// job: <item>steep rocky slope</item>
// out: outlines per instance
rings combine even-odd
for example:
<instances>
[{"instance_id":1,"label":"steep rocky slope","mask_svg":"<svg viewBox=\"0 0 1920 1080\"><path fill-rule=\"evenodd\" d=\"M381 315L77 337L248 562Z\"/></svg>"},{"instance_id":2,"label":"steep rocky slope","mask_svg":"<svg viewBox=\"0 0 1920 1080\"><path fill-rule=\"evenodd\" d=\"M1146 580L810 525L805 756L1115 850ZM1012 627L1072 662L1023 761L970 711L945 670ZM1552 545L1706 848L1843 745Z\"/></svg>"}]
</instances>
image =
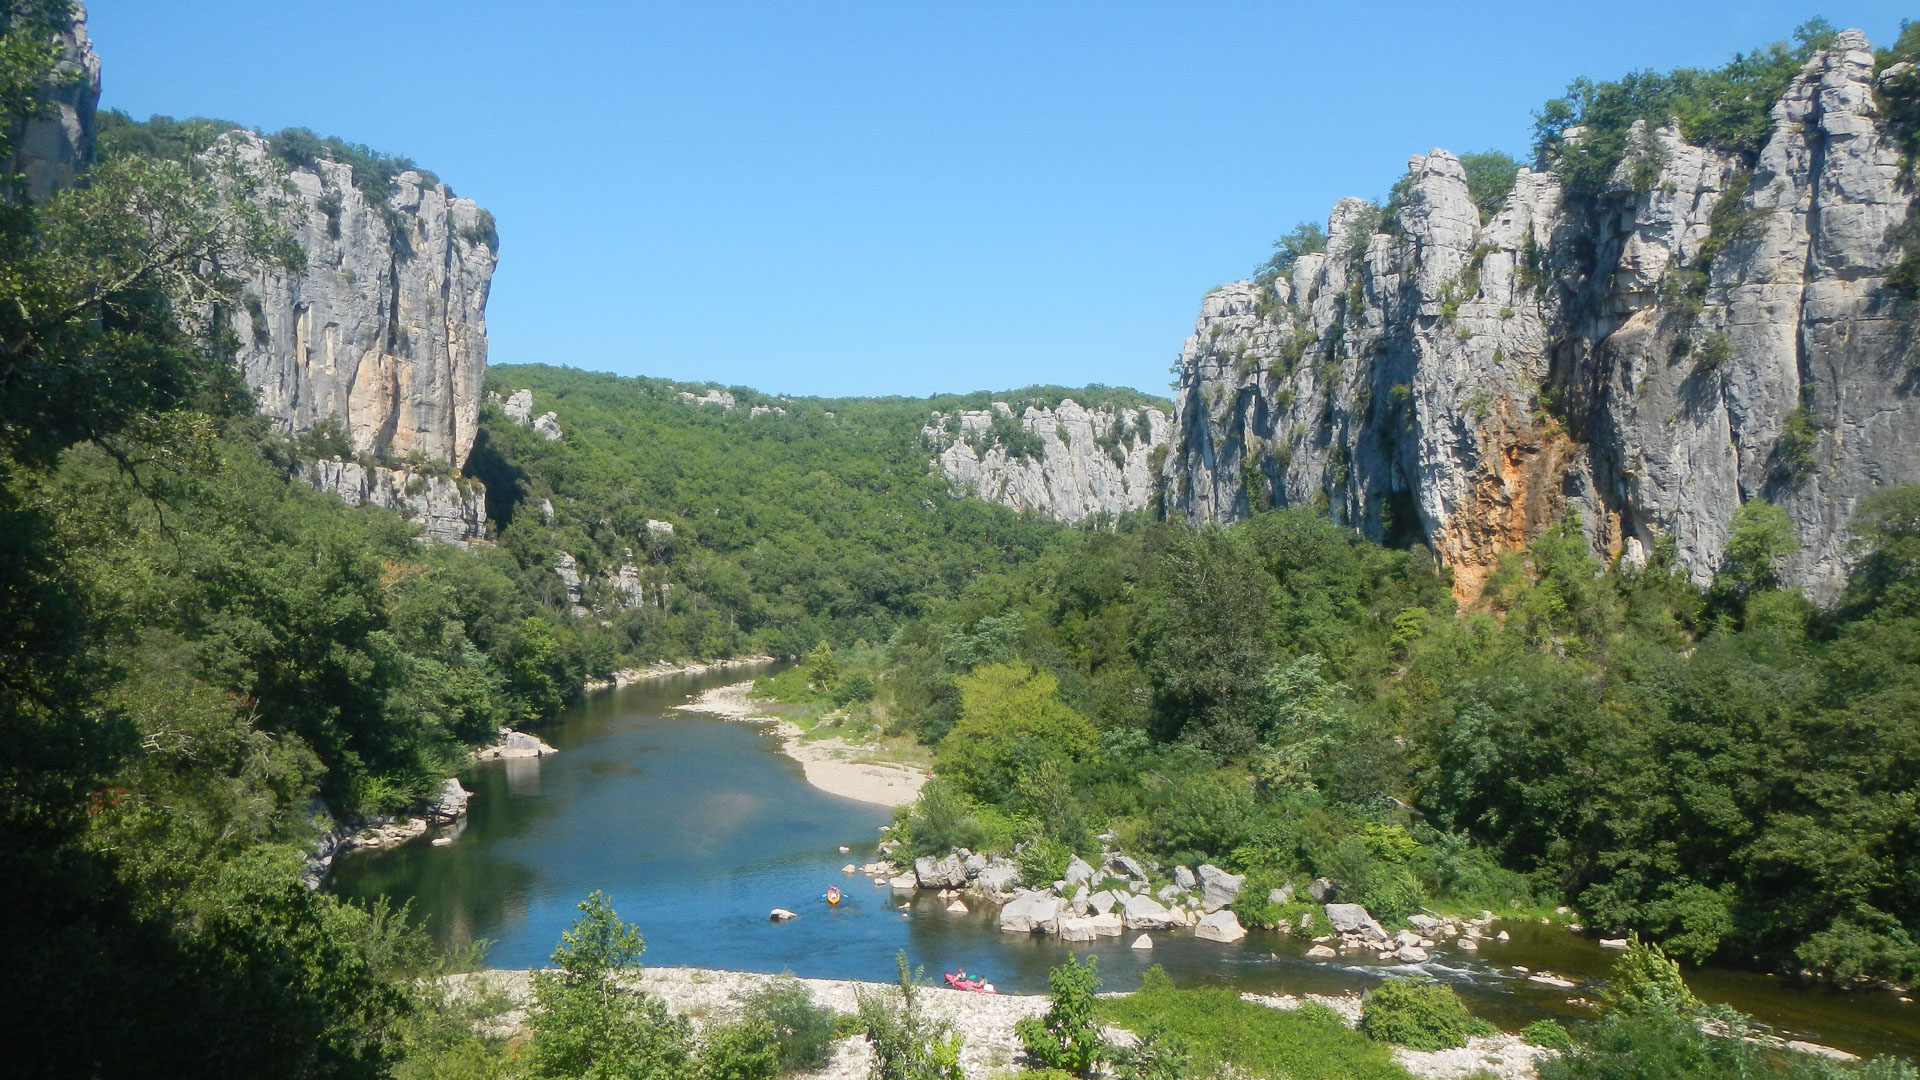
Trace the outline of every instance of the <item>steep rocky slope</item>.
<instances>
[{"instance_id":1,"label":"steep rocky slope","mask_svg":"<svg viewBox=\"0 0 1920 1080\"><path fill-rule=\"evenodd\" d=\"M475 439L487 349L485 307L498 253L490 214L416 171L401 171L371 193L356 183L352 166L322 159L286 170L297 238L306 253L306 266L296 273L265 265L246 268L238 361L265 414L297 434L329 419L338 420L356 452L399 460L411 458L459 467ZM257 160L268 156L267 140L242 133Z\"/></svg>"},{"instance_id":2,"label":"steep rocky slope","mask_svg":"<svg viewBox=\"0 0 1920 1080\"><path fill-rule=\"evenodd\" d=\"M26 196L34 203L42 203L57 189L71 185L76 175L94 160L96 108L101 89L101 62L91 46L85 7L76 3L69 28L54 39L61 56L56 70L61 80L45 88L41 95L44 111L20 124L11 132L13 149L1 175L22 177Z\"/></svg>"},{"instance_id":3,"label":"steep rocky slope","mask_svg":"<svg viewBox=\"0 0 1920 1080\"><path fill-rule=\"evenodd\" d=\"M1597 554L1642 561L1664 544L1700 583L1719 565L1734 508L1763 497L1787 509L1803 546L1786 573L1817 599L1832 599L1844 576L1848 523L1859 500L1883 485L1920 481L1920 414L1907 325L1885 280L1899 253L1886 235L1908 213L1899 152L1874 100L1874 58L1863 35L1849 30L1807 63L1772 109L1770 131L1750 173L1739 156L1688 145L1673 126L1633 130L1630 152L1601 193L1572 198L1557 172L1521 170L1506 202L1483 221L1458 160L1440 149L1414 159L1387 221L1360 200L1344 200L1331 212L1325 253L1302 256L1270 289L1244 280L1210 294L1181 356L1175 447L1168 469L1172 509L1199 523L1238 520L1260 505L1318 505L1377 539L1425 540L1455 572L1459 592L1474 595L1497 558L1575 509Z\"/></svg>"},{"instance_id":4,"label":"steep rocky slope","mask_svg":"<svg viewBox=\"0 0 1920 1080\"><path fill-rule=\"evenodd\" d=\"M1165 411L1152 406L1128 408L1105 404L1089 410L1068 397L1055 408L1031 404L1017 411L1005 402L994 401L988 409L934 413L922 436L937 454L936 466L949 482L974 496L1019 510L1032 510L1060 521L1076 522L1098 514L1119 514L1147 507L1158 487L1158 475L1172 428Z\"/></svg>"},{"instance_id":5,"label":"steep rocky slope","mask_svg":"<svg viewBox=\"0 0 1920 1080\"><path fill-rule=\"evenodd\" d=\"M478 484L415 476L407 468L463 466L476 436L487 351L485 306L499 251L490 214L415 170L400 171L385 183L358 183L351 165L318 158L285 171L292 223L307 260L297 272L266 264L243 268L245 316L235 319L240 344L237 360L261 410L293 435L335 424L357 454L387 464L341 467L341 462L322 462L304 472L315 485L355 504L374 502L421 522L432 538L456 543L485 536L484 492ZM272 163L267 139L242 131L243 154L260 163Z\"/></svg>"},{"instance_id":6,"label":"steep rocky slope","mask_svg":"<svg viewBox=\"0 0 1920 1080\"><path fill-rule=\"evenodd\" d=\"M269 201L284 200L284 219L306 257L298 268L240 257L226 268L240 283L239 309L230 314L238 365L261 411L290 436L321 430L339 435L349 453L302 468L309 481L354 503L370 502L393 508L424 524L434 539L465 541L485 535L484 492L477 483L454 481L476 438L487 353L485 307L499 250L492 215L405 162L301 132L284 132L272 139L239 129L222 136L215 155L233 157L264 180ZM69 80L47 89L48 110L22 126L10 166L36 201L69 184L95 158L101 63L89 44L85 6L76 3L70 29L56 38ZM164 151L165 132L131 152L183 156L205 147L185 139ZM155 118L164 129L209 125ZM121 127L141 127L123 116Z\"/></svg>"}]
</instances>

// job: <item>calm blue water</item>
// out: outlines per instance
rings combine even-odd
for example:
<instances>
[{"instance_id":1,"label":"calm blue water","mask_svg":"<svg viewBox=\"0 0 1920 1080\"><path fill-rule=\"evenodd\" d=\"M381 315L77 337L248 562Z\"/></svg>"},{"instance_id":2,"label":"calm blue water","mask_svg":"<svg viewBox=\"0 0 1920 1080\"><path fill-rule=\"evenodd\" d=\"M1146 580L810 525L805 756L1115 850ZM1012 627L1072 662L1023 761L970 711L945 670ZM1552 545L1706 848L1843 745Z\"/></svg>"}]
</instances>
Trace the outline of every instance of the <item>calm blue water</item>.
<instances>
[{"instance_id":1,"label":"calm blue water","mask_svg":"<svg viewBox=\"0 0 1920 1080\"><path fill-rule=\"evenodd\" d=\"M1214 982L1262 992L1336 993L1369 987L1401 966L1343 960L1329 965L1305 960L1301 940L1259 931L1233 946L1162 934L1151 953L1127 948L1134 935L1069 946L1047 936L1000 934L992 905L956 917L929 893L908 901L840 867L868 862L891 811L819 792L761 727L670 710L702 689L751 677L738 670L654 681L594 695L541 733L562 752L547 758L479 764L461 777L475 796L454 844L436 848L423 841L387 851L348 854L338 862L331 887L348 898L405 900L443 944L488 939L487 963L504 968L542 967L590 890L605 890L622 918L639 926L648 944L644 962L837 978L891 980L900 949L931 975L961 966L1012 992L1044 991L1047 971L1069 953L1097 956L1108 989L1132 989L1148 966L1160 963L1182 986ZM1801 991L1752 973L1702 971L1689 978L1703 999L1732 1004L1784 1033L1864 1053L1891 1052L1920 1058L1920 1009L1885 994L1845 995ZM1479 1014L1511 1030L1537 1017L1589 1015L1566 1001L1577 993L1530 984L1512 965L1551 970L1583 980L1604 978L1614 956L1563 930L1511 923L1512 943L1487 942L1478 955L1441 951L1426 972L1455 984ZM797 921L773 925L767 913L776 906L800 913ZM836 883L848 898L832 909L819 898Z\"/></svg>"}]
</instances>

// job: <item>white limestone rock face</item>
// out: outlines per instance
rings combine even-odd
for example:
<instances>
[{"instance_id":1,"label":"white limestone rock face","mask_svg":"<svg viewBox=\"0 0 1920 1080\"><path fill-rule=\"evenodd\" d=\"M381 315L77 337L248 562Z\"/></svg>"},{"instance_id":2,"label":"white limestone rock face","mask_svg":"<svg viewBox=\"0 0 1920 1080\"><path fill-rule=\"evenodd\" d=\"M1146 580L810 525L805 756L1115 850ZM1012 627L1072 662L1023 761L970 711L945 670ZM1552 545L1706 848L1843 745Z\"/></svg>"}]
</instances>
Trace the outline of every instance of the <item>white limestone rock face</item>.
<instances>
[{"instance_id":1,"label":"white limestone rock face","mask_svg":"<svg viewBox=\"0 0 1920 1080\"><path fill-rule=\"evenodd\" d=\"M101 63L89 40L86 8L76 2L69 28L53 40L59 54L56 70L57 81L43 88L39 97L48 108L42 113L12 127L12 155L4 164L4 176L22 176L25 197L35 205L44 203L55 191L70 186L78 173L94 161L96 108L101 88Z\"/></svg>"},{"instance_id":2,"label":"white limestone rock face","mask_svg":"<svg viewBox=\"0 0 1920 1080\"><path fill-rule=\"evenodd\" d=\"M301 475L317 490L332 492L350 505L375 505L398 513L421 526L427 539L460 546L486 537L485 488L476 481L381 467L368 467L352 461L324 460L301 465Z\"/></svg>"},{"instance_id":3,"label":"white limestone rock face","mask_svg":"<svg viewBox=\"0 0 1920 1080\"><path fill-rule=\"evenodd\" d=\"M1642 184L1630 159L1598 195L1568 198L1553 171L1522 170L1506 203L1482 220L1455 156L1439 150L1415 157L1393 231L1355 236L1365 204L1344 199L1330 215L1328 252L1299 258L1290 277L1266 286L1242 280L1209 294L1181 357L1174 440L1165 471L1168 510L1195 522L1233 522L1264 506L1315 506L1375 539L1427 542L1452 570L1461 596L1475 597L1496 561L1575 509L1596 557L1643 561L1665 541L1695 582L1706 584L1722 560L1731 512L1755 497L1784 506L1803 545L1785 575L1822 603L1836 597L1849 565L1848 525L1861 499L1886 486L1920 481L1920 403L1886 275L1898 257L1885 234L1907 214L1897 151L1872 98L1872 56L1863 35L1849 30L1806 65L1772 109L1770 134L1750 177L1736 157L1687 144L1675 129L1640 130L1635 141L1659 147ZM1699 279L1697 316L1683 302L1721 199L1738 198L1738 226Z\"/></svg>"},{"instance_id":4,"label":"white limestone rock face","mask_svg":"<svg viewBox=\"0 0 1920 1080\"><path fill-rule=\"evenodd\" d=\"M285 171L295 236L306 253L306 267L294 273L276 266L238 266L245 310L235 313L239 365L263 412L289 434L300 434L331 418L339 422L356 452L394 461L415 457L461 467L475 438L487 352L485 308L498 254L491 214L416 172L404 172L371 196L357 187L347 165L323 161ZM243 157L282 171L259 135L231 133Z\"/></svg>"},{"instance_id":5,"label":"white limestone rock face","mask_svg":"<svg viewBox=\"0 0 1920 1080\"><path fill-rule=\"evenodd\" d=\"M1018 510L1031 510L1064 522L1077 522L1100 513L1119 515L1148 506L1158 488L1156 452L1170 441L1171 425L1165 411L1151 406L1128 408L1105 406L1089 410L1068 397L1055 409L1029 405L1016 417L1011 406L996 401L990 409L934 414L922 436L936 456L934 466L958 491ZM1001 436L1010 420L1026 434L1011 447ZM1003 431L995 431L996 416Z\"/></svg>"}]
</instances>

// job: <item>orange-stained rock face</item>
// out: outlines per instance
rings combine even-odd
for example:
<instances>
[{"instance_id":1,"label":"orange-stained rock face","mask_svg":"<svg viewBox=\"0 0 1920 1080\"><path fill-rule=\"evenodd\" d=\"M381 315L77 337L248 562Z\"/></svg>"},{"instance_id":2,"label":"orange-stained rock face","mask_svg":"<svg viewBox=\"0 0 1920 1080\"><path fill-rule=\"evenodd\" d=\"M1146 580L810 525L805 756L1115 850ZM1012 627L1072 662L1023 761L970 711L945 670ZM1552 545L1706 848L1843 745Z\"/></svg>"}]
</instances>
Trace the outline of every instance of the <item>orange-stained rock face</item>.
<instances>
[{"instance_id":1,"label":"orange-stained rock face","mask_svg":"<svg viewBox=\"0 0 1920 1080\"><path fill-rule=\"evenodd\" d=\"M1859 500L1888 485L1920 482L1920 407L1887 274L1900 255L1885 236L1910 210L1899 149L1875 106L1873 58L1864 36L1847 30L1805 66L1776 104L1758 162L1685 142L1677 128L1638 128L1629 145L1658 148L1646 161L1623 161L1606 191L1569 198L1555 172L1521 169L1503 205L1484 216L1469 196L1461 163L1440 149L1412 158L1390 221L1360 199L1341 200L1329 217L1326 251L1302 255L1272 281L1239 281L1208 294L1181 358L1173 440L1165 474L1170 511L1194 522L1234 522L1266 504L1321 507L1375 539L1425 539L1453 571L1460 596L1477 597L1501 553L1521 547L1562 514L1577 510L1596 559L1639 560L1665 540L1696 583L1707 583L1720 562L1734 510L1758 497L1785 508L1802 547L1783 570L1817 602L1836 597L1848 567L1850 522ZM1406 506L1418 511L1419 536L1402 528Z\"/></svg>"}]
</instances>

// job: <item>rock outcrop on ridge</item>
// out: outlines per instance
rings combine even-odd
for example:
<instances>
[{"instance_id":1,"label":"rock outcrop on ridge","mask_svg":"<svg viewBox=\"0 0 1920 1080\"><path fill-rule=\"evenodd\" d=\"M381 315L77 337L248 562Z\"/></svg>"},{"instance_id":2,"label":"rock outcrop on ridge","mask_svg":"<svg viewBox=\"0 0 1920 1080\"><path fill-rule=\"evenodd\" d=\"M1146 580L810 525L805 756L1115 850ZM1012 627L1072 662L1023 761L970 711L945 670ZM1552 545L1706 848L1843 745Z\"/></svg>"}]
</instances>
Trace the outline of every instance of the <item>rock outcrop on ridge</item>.
<instances>
[{"instance_id":1,"label":"rock outcrop on ridge","mask_svg":"<svg viewBox=\"0 0 1920 1080\"><path fill-rule=\"evenodd\" d=\"M321 461L302 469L309 482L353 502L389 506L424 524L432 538L458 542L484 537L483 494L477 483L421 476L420 467L459 470L476 437L487 350L485 306L499 252L491 214L416 170L381 178L356 177L353 166L318 157L291 169L271 154L267 138L239 130L225 137L239 160L285 191L293 235L305 253L304 267L239 262L224 268L241 280L241 310L232 313L236 360L261 412L288 434L301 435L325 424L336 424L361 462ZM90 43L85 6L75 3L70 28L56 38L63 78L43 92L48 109L19 126L6 174L22 176L28 197L37 203L73 181L94 159L101 64Z\"/></svg>"},{"instance_id":2,"label":"rock outcrop on ridge","mask_svg":"<svg viewBox=\"0 0 1920 1080\"><path fill-rule=\"evenodd\" d=\"M89 40L86 8L76 2L69 28L54 39L61 57L55 70L60 80L42 90L45 111L15 126L11 156L4 164L4 177L22 176L25 196L35 204L43 203L54 191L71 185L77 175L93 161L95 146L95 115L101 88L101 63Z\"/></svg>"},{"instance_id":3,"label":"rock outcrop on ridge","mask_svg":"<svg viewBox=\"0 0 1920 1080\"><path fill-rule=\"evenodd\" d=\"M307 257L298 271L268 264L239 267L244 311L236 312L237 362L261 412L295 435L332 424L366 465L321 461L303 471L317 489L335 492L348 503L386 506L423 525L429 538L458 544L485 537L484 490L477 482L422 477L420 467L462 467L476 437L487 351L485 306L499 252L490 214L414 170L400 172L371 194L348 164L319 159L284 171L292 229ZM240 157L257 168L279 170L266 139L249 132L234 132Z\"/></svg>"},{"instance_id":4,"label":"rock outcrop on ridge","mask_svg":"<svg viewBox=\"0 0 1920 1080\"><path fill-rule=\"evenodd\" d=\"M1886 235L1909 211L1899 152L1874 101L1874 58L1863 35L1848 30L1804 67L1772 110L1770 132L1751 172L1739 157L1687 144L1673 127L1637 131L1607 191L1569 198L1556 172L1521 170L1506 202L1483 221L1458 159L1441 149L1414 158L1389 219L1355 198L1333 208L1325 253L1305 255L1269 287L1243 280L1209 294L1180 361L1175 445L1167 465L1169 511L1195 522L1232 522L1263 506L1315 505L1376 539L1427 543L1454 572L1459 593L1474 596L1498 559L1574 509L1596 554L1641 562L1663 548L1700 584L1720 565L1733 510L1758 497L1785 508L1803 546L1784 572L1818 601L1832 600L1845 579L1849 522L1860 500L1886 485L1920 481L1920 376L1887 274L1900 255Z\"/></svg>"},{"instance_id":5,"label":"rock outcrop on ridge","mask_svg":"<svg viewBox=\"0 0 1920 1080\"><path fill-rule=\"evenodd\" d=\"M990 409L934 414L922 435L937 455L935 465L954 486L978 498L1020 510L1031 510L1065 522L1076 522L1100 514L1119 514L1147 507L1158 489L1160 461L1173 429L1165 412L1153 406L1084 408L1068 397L1057 408L1029 405L1018 414L1005 402L993 402Z\"/></svg>"}]
</instances>

